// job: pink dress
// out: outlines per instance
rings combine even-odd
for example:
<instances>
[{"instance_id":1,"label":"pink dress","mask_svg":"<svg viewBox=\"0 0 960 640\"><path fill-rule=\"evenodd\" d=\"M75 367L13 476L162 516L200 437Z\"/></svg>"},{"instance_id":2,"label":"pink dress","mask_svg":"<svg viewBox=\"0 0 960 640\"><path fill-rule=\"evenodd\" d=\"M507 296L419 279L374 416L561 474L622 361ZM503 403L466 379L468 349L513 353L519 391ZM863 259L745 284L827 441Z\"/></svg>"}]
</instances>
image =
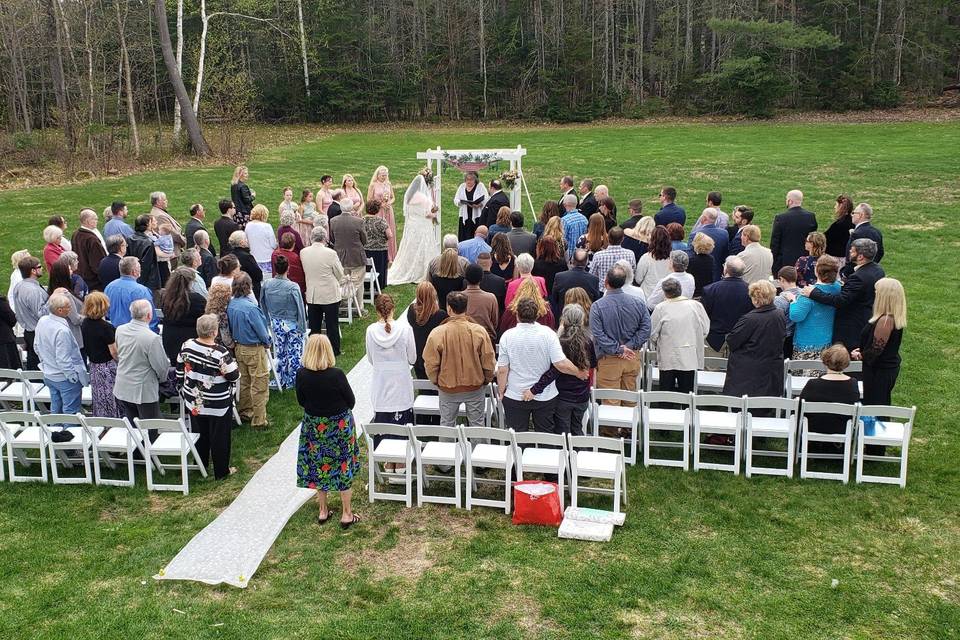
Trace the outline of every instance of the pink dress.
<instances>
[{"instance_id":1,"label":"pink dress","mask_svg":"<svg viewBox=\"0 0 960 640\"><path fill-rule=\"evenodd\" d=\"M378 216L384 219L387 223L392 235L388 240L388 261L392 263L397 253L397 246L396 237L397 233L393 205L388 203L392 196L392 189L387 182L375 182L373 188L373 197L381 202L381 208Z\"/></svg>"},{"instance_id":2,"label":"pink dress","mask_svg":"<svg viewBox=\"0 0 960 640\"><path fill-rule=\"evenodd\" d=\"M363 216L363 207L365 203L363 196L358 189L354 188L344 188L344 197L348 198L352 201L354 206L353 211L359 216Z\"/></svg>"},{"instance_id":3,"label":"pink dress","mask_svg":"<svg viewBox=\"0 0 960 640\"><path fill-rule=\"evenodd\" d=\"M315 200L319 209L322 214L327 215L327 211L333 200L330 192L320 188L316 193Z\"/></svg>"}]
</instances>

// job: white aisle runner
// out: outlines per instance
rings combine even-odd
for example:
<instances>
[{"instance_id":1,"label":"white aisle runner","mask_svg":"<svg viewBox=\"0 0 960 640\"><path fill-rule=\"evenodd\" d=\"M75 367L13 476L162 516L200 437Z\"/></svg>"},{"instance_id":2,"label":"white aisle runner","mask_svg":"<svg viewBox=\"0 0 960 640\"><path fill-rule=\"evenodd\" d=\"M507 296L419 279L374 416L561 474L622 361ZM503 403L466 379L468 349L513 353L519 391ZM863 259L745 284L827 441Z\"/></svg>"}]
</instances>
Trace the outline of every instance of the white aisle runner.
<instances>
[{"instance_id":1,"label":"white aisle runner","mask_svg":"<svg viewBox=\"0 0 960 640\"><path fill-rule=\"evenodd\" d=\"M211 523L195 536L155 578L159 580L193 580L213 585L223 583L245 588L272 545L290 518L315 494L315 490L296 487L296 463L299 435L299 425L284 441L277 452L255 474L234 501ZM346 376L357 398L354 413L356 424L363 425L370 421L374 415L370 397L372 366L364 356ZM396 322L406 324L405 311Z\"/></svg>"}]
</instances>

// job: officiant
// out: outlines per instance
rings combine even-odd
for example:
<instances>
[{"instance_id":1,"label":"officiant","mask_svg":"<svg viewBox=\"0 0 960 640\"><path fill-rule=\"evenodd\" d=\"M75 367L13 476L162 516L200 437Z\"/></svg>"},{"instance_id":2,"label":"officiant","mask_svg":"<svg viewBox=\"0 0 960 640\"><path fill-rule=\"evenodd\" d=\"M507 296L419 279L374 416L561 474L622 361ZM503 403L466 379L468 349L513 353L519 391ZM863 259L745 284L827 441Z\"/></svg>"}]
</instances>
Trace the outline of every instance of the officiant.
<instances>
[{"instance_id":1,"label":"officiant","mask_svg":"<svg viewBox=\"0 0 960 640\"><path fill-rule=\"evenodd\" d=\"M458 238L460 242L473 238L477 227L480 221L481 214L488 195L486 188L479 180L476 172L470 171L465 174L464 182L460 184L455 196L455 205L459 207L459 215Z\"/></svg>"}]
</instances>

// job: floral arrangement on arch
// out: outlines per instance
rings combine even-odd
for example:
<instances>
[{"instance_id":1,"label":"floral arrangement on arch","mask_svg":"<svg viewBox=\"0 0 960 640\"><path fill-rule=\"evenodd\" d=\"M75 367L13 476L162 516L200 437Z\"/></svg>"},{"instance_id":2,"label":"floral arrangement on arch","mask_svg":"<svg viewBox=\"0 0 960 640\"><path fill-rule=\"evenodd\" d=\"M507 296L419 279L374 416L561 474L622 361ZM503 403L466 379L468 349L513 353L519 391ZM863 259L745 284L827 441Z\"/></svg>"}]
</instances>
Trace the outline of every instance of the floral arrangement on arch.
<instances>
[{"instance_id":1,"label":"floral arrangement on arch","mask_svg":"<svg viewBox=\"0 0 960 640\"><path fill-rule=\"evenodd\" d=\"M431 167L424 167L417 173L423 177L426 184L432 187L434 182L434 176L430 168Z\"/></svg>"},{"instance_id":2,"label":"floral arrangement on arch","mask_svg":"<svg viewBox=\"0 0 960 640\"><path fill-rule=\"evenodd\" d=\"M500 179L506 190L515 190L517 182L519 178L518 170L512 169L501 173Z\"/></svg>"}]
</instances>

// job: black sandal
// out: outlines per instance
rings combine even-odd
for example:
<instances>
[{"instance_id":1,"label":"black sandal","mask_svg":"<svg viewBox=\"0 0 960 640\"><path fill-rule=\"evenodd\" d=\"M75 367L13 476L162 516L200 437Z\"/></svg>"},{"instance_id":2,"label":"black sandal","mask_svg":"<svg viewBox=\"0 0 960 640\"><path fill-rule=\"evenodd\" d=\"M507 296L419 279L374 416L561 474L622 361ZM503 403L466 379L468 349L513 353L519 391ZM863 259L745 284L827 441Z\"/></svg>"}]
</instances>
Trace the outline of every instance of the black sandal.
<instances>
[{"instance_id":1,"label":"black sandal","mask_svg":"<svg viewBox=\"0 0 960 640\"><path fill-rule=\"evenodd\" d=\"M318 514L318 516L316 520L317 524L322 526L323 525L330 520L332 513L332 511L328 511L328 514L326 518L320 518Z\"/></svg>"},{"instance_id":2,"label":"black sandal","mask_svg":"<svg viewBox=\"0 0 960 640\"><path fill-rule=\"evenodd\" d=\"M347 522L341 521L340 524L341 529L346 530L350 528L353 525L361 521L361 517L357 514L353 514L352 520Z\"/></svg>"}]
</instances>

